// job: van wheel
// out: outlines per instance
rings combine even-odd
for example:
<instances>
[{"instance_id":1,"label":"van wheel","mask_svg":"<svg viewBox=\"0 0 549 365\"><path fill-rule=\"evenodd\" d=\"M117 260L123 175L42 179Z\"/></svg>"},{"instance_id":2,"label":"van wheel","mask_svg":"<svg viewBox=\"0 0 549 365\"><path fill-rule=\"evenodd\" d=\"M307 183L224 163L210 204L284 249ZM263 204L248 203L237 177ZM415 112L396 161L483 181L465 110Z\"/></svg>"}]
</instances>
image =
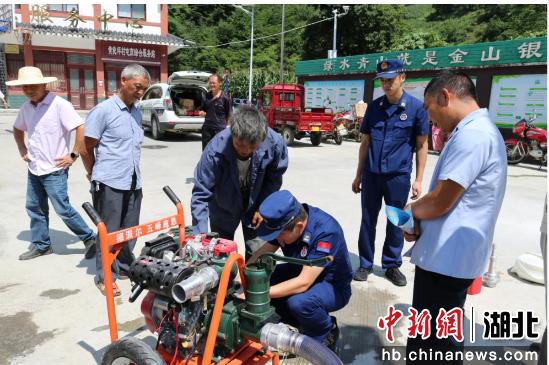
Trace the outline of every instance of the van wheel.
<instances>
[{"instance_id":1,"label":"van wheel","mask_svg":"<svg viewBox=\"0 0 549 365\"><path fill-rule=\"evenodd\" d=\"M310 134L310 139L313 146L317 146L320 145L321 141L321 133L317 132L314 132Z\"/></svg>"},{"instance_id":2,"label":"van wheel","mask_svg":"<svg viewBox=\"0 0 549 365\"><path fill-rule=\"evenodd\" d=\"M165 132L161 131L159 127L158 117L154 116L151 119L151 123L152 137L153 139L158 140L163 138L165 134Z\"/></svg>"},{"instance_id":3,"label":"van wheel","mask_svg":"<svg viewBox=\"0 0 549 365\"><path fill-rule=\"evenodd\" d=\"M294 143L295 133L294 129L290 127L285 127L282 132L282 135L286 145L290 145Z\"/></svg>"}]
</instances>

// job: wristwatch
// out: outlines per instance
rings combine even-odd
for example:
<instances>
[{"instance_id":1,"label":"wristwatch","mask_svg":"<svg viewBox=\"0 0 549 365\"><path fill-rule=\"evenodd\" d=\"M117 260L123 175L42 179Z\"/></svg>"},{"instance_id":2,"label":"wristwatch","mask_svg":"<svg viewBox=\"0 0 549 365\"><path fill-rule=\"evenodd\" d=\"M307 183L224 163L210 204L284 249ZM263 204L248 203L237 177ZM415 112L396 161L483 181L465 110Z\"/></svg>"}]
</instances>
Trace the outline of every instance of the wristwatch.
<instances>
[{"instance_id":1,"label":"wristwatch","mask_svg":"<svg viewBox=\"0 0 549 365\"><path fill-rule=\"evenodd\" d=\"M79 156L79 154L74 152L72 152L71 151L70 156L73 160L76 160Z\"/></svg>"}]
</instances>

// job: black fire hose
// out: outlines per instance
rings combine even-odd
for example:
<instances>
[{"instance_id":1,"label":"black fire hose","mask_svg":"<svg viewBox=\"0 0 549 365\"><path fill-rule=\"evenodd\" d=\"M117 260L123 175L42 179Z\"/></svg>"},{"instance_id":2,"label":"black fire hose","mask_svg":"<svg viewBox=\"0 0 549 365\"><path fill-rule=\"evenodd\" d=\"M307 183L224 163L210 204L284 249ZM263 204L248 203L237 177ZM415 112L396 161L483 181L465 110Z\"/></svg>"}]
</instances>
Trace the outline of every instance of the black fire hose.
<instances>
[{"instance_id":1,"label":"black fire hose","mask_svg":"<svg viewBox=\"0 0 549 365\"><path fill-rule=\"evenodd\" d=\"M343 365L343 363L335 353L321 343L315 340L310 337L291 330L288 326L282 323L273 324L268 322L261 330L260 339L261 344L266 348L271 347L280 351L291 353L306 360L312 364L317 365Z\"/></svg>"}]
</instances>

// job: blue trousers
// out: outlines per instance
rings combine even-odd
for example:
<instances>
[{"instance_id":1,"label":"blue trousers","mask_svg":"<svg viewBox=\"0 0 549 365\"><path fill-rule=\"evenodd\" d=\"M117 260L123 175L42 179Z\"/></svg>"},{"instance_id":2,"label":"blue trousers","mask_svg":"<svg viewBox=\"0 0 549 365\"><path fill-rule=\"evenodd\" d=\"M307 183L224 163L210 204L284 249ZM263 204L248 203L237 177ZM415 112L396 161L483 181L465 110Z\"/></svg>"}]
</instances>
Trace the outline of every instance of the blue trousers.
<instances>
[{"instance_id":1,"label":"blue trousers","mask_svg":"<svg viewBox=\"0 0 549 365\"><path fill-rule=\"evenodd\" d=\"M320 342L322 342L332 328L333 323L328 313L341 309L349 302L351 295L351 289L350 285L339 287L334 286L331 282L321 281L315 283L305 292L282 298L272 299L271 304L275 307L276 313L282 317L281 321L299 328L300 332ZM271 277L271 286L298 276L302 269L302 265L288 264L277 265Z\"/></svg>"},{"instance_id":2,"label":"blue trousers","mask_svg":"<svg viewBox=\"0 0 549 365\"><path fill-rule=\"evenodd\" d=\"M396 174L388 175L374 174L366 172L362 177L362 190L361 194L362 216L358 246L359 244L360 267L371 269L373 265L375 247L376 225L383 198L385 204L401 208L405 206L408 196L410 188L410 174ZM386 228L386 234L383 247L382 258L382 268L400 267L402 261L401 253L404 243L402 230L392 224L387 219Z\"/></svg>"},{"instance_id":3,"label":"blue trousers","mask_svg":"<svg viewBox=\"0 0 549 365\"><path fill-rule=\"evenodd\" d=\"M62 169L49 174L39 176L32 174L29 170L28 175L26 201L26 209L30 218L31 240L32 244L38 249L42 251L48 249L51 244L49 232L49 210L48 197L51 202L55 211L69 229L83 241L87 240L94 237L94 233L88 226L77 211L70 204L67 190L68 170Z\"/></svg>"}]
</instances>

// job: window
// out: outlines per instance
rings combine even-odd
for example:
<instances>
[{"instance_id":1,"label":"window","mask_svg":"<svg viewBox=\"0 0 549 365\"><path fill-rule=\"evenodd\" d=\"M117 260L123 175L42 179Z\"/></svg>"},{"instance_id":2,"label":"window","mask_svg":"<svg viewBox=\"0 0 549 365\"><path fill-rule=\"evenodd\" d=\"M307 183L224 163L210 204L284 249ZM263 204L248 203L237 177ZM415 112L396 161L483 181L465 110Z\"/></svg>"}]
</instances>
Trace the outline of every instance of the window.
<instances>
[{"instance_id":1,"label":"window","mask_svg":"<svg viewBox=\"0 0 549 365\"><path fill-rule=\"evenodd\" d=\"M280 101L294 101L295 99L295 94L293 93L281 93L279 96Z\"/></svg>"},{"instance_id":2,"label":"window","mask_svg":"<svg viewBox=\"0 0 549 365\"><path fill-rule=\"evenodd\" d=\"M69 64L84 65L89 65L93 66L96 64L96 60L94 55L73 54L69 54L67 57L67 63Z\"/></svg>"},{"instance_id":3,"label":"window","mask_svg":"<svg viewBox=\"0 0 549 365\"><path fill-rule=\"evenodd\" d=\"M146 8L145 4L119 4L118 7L118 18L125 18L142 19L146 19Z\"/></svg>"},{"instance_id":4,"label":"window","mask_svg":"<svg viewBox=\"0 0 549 365\"><path fill-rule=\"evenodd\" d=\"M265 107L269 107L271 104L271 94L269 92L265 92L263 95L263 106Z\"/></svg>"},{"instance_id":5,"label":"window","mask_svg":"<svg viewBox=\"0 0 549 365\"><path fill-rule=\"evenodd\" d=\"M17 79L18 75L18 71L20 68L25 66L24 61L24 57L22 48L21 46L18 54L6 54L7 74L6 80L13 80ZM16 87L10 87L10 90L14 90ZM21 87L17 86L16 89L21 90Z\"/></svg>"},{"instance_id":6,"label":"window","mask_svg":"<svg viewBox=\"0 0 549 365\"><path fill-rule=\"evenodd\" d=\"M65 68L65 54L61 52L44 51L40 50L33 50L34 66L40 68L44 76L50 76L57 77L57 81L49 84L52 91L65 92L67 91Z\"/></svg>"},{"instance_id":7,"label":"window","mask_svg":"<svg viewBox=\"0 0 549 365\"><path fill-rule=\"evenodd\" d=\"M160 99L162 96L162 89L158 87L156 87L151 89L144 95L143 100L158 99Z\"/></svg>"},{"instance_id":8,"label":"window","mask_svg":"<svg viewBox=\"0 0 549 365\"><path fill-rule=\"evenodd\" d=\"M77 10L78 12L78 4L48 4L48 11L53 12L69 12L73 10Z\"/></svg>"}]
</instances>

